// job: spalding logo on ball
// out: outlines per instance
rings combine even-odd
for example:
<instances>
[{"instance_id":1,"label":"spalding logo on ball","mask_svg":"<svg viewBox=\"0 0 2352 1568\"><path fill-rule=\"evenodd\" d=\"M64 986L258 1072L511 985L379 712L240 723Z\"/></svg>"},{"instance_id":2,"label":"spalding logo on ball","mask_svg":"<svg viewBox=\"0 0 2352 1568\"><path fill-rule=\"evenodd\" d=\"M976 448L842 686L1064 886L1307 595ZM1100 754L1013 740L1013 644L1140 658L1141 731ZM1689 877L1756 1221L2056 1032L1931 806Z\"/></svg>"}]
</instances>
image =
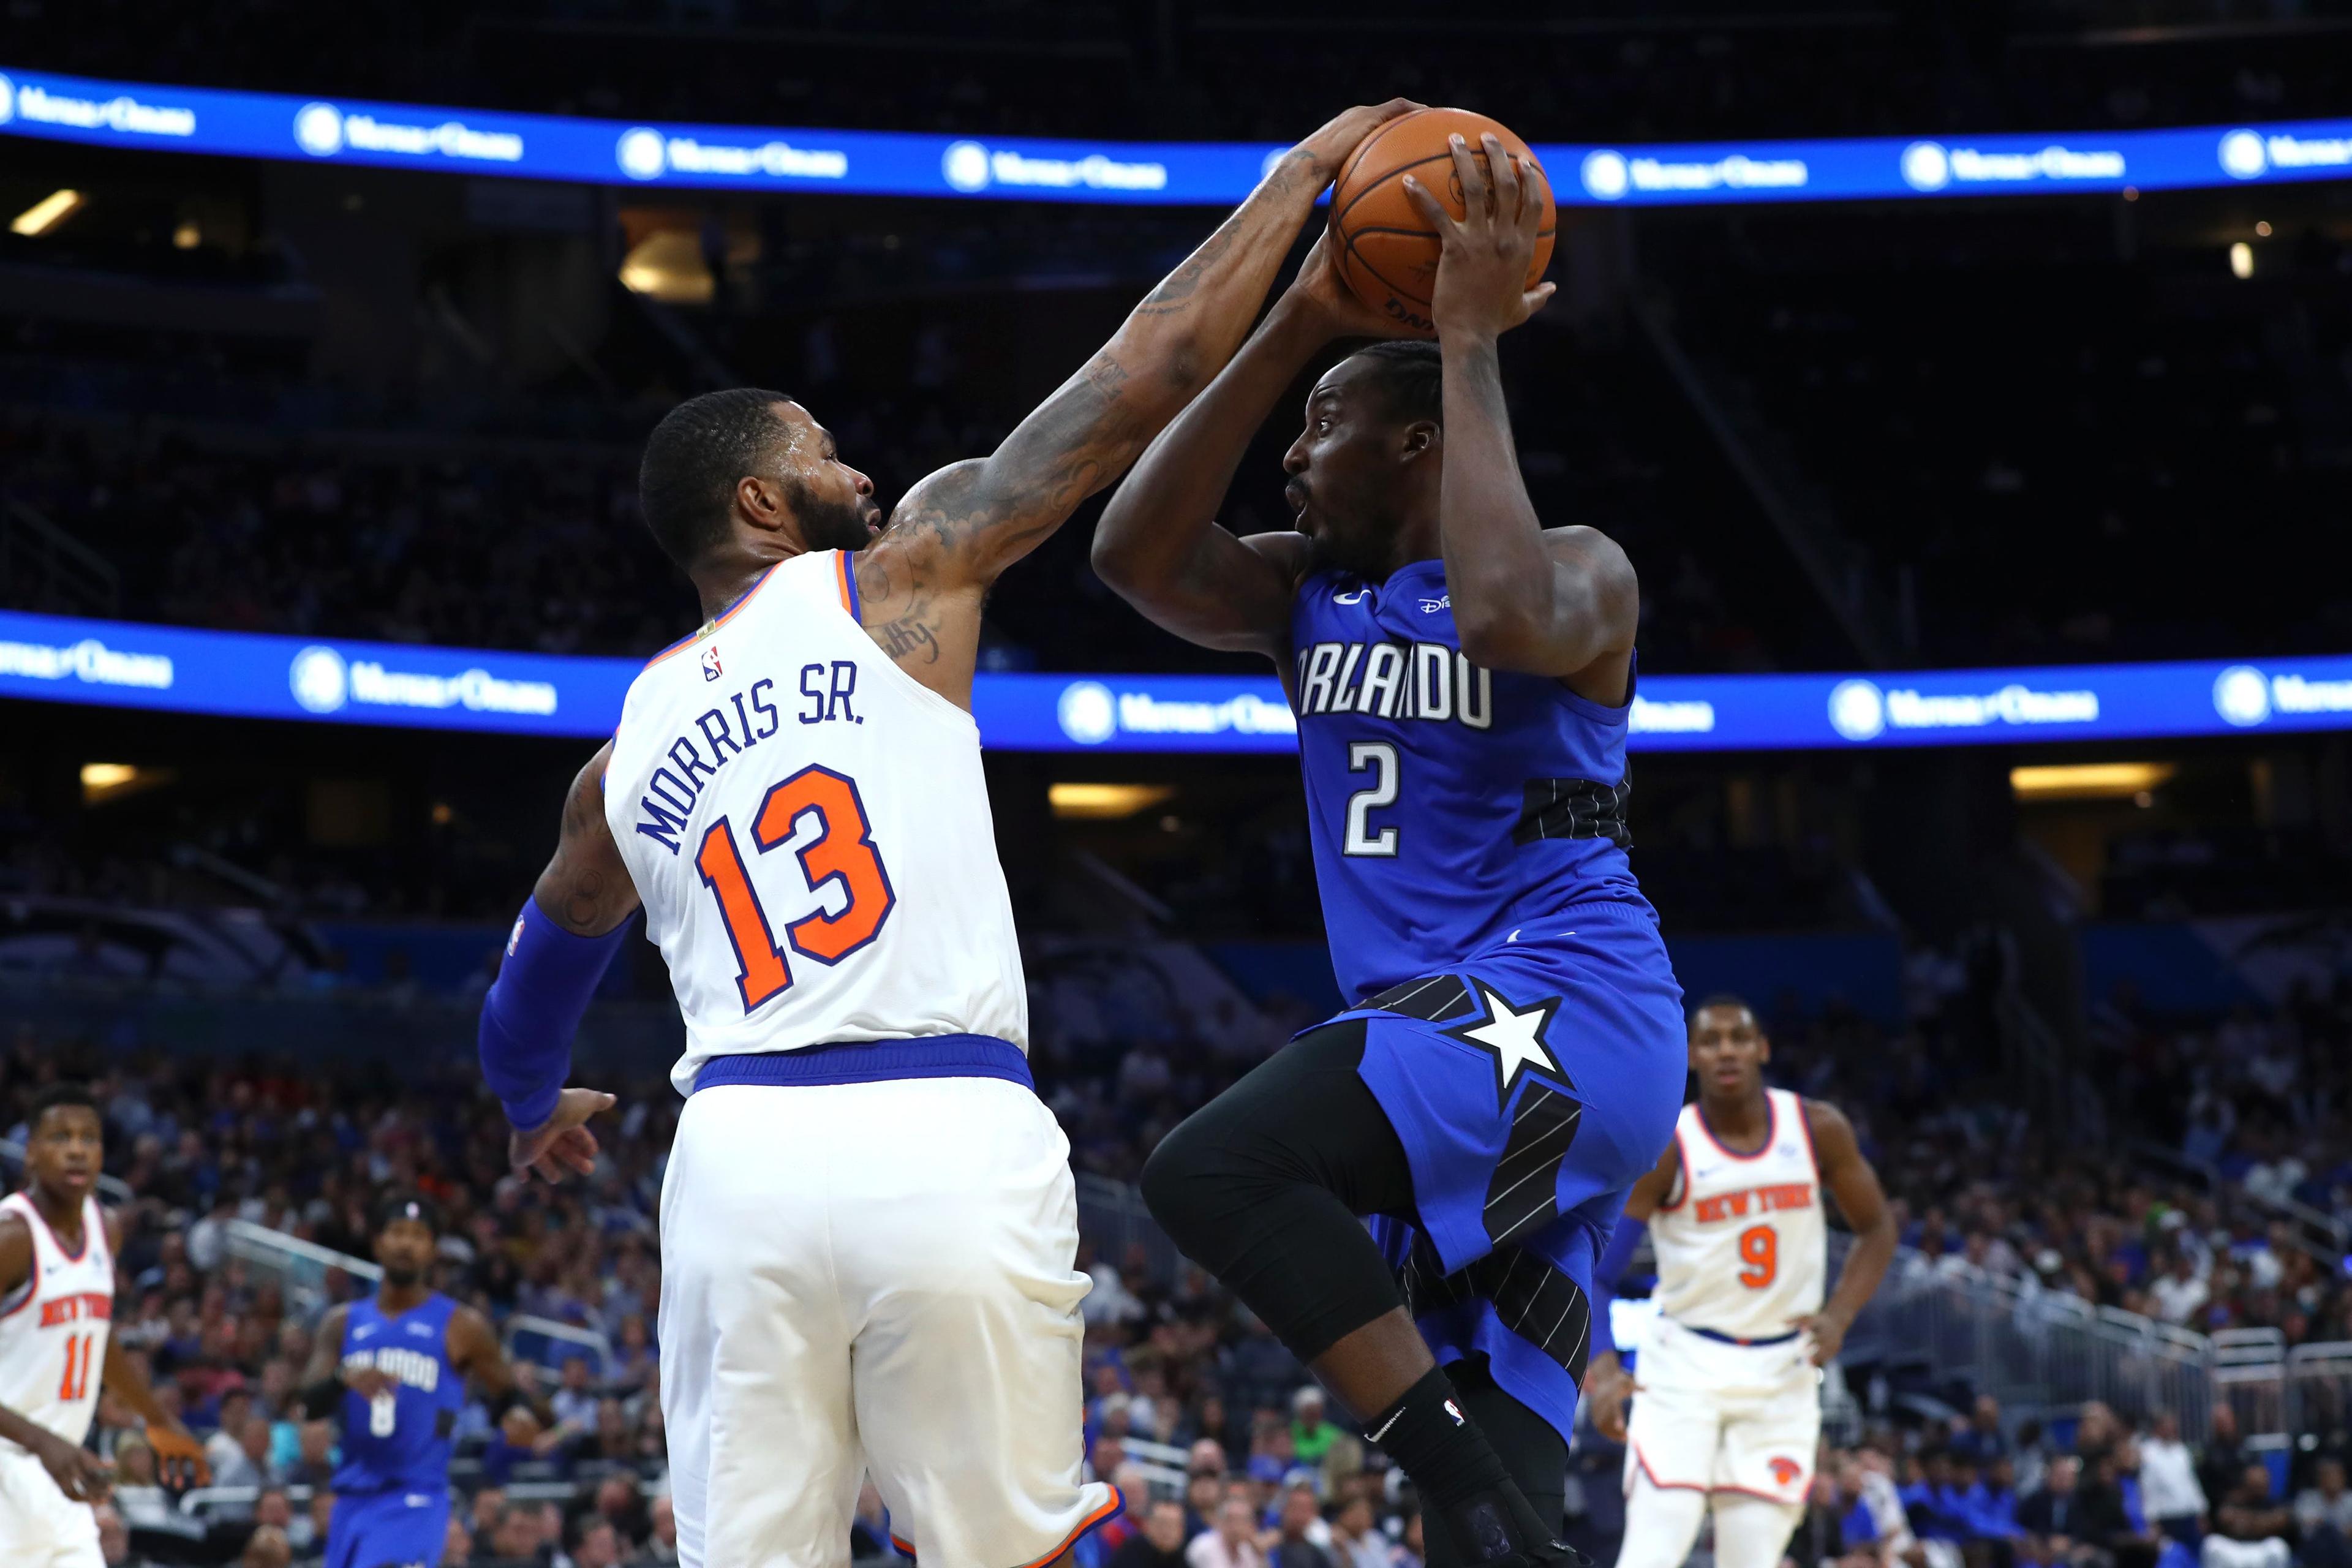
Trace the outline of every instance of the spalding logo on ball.
<instances>
[{"instance_id":1,"label":"spalding logo on ball","mask_svg":"<svg viewBox=\"0 0 2352 1568\"><path fill-rule=\"evenodd\" d=\"M1482 135L1494 134L1507 152L1542 170L1525 142L1492 118L1460 109L1433 108L1405 114L1385 124L1362 142L1341 171L1333 192L1331 226L1338 241L1340 277L1360 300L1406 329L1424 333L1432 331L1431 306L1441 248L1440 239L1407 196L1402 181L1409 173L1458 219L1465 213L1464 194L1452 161L1450 137L1459 133L1483 166ZM1542 214L1526 286L1531 289L1541 279L1553 251L1557 216L1549 174L1545 171Z\"/></svg>"}]
</instances>

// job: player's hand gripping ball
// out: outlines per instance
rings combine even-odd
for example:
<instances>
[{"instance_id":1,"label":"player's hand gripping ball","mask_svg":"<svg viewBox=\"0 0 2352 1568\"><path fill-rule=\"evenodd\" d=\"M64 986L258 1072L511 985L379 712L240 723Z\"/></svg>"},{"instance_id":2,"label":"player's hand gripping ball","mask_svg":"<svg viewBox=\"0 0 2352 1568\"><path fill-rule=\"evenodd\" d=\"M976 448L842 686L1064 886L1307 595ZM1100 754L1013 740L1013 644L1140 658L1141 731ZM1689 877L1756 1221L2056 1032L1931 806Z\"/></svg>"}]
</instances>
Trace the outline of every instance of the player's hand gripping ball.
<instances>
[{"instance_id":1,"label":"player's hand gripping ball","mask_svg":"<svg viewBox=\"0 0 2352 1568\"><path fill-rule=\"evenodd\" d=\"M1457 222L1465 216L1465 193L1453 162L1450 137L1461 135L1483 167L1482 136L1494 134L1508 153L1541 168L1522 139L1488 117L1460 109L1432 107L1392 119L1365 138L1340 171L1333 195L1331 222L1339 275L1352 293L1400 333L1428 336L1434 331L1431 308L1441 250L1440 237L1409 198L1402 182L1408 174L1438 197ZM1532 290L1547 268L1554 246L1557 215L1547 177L1542 184L1542 210L1525 287Z\"/></svg>"}]
</instances>

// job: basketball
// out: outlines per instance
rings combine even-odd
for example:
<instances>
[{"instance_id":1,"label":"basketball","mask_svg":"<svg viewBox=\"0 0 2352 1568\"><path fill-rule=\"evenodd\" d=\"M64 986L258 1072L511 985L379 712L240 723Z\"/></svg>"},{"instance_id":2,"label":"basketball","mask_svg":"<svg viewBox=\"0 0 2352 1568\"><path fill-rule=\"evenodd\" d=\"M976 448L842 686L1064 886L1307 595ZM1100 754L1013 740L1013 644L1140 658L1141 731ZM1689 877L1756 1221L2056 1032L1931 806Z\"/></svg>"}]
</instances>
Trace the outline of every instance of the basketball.
<instances>
[{"instance_id":1,"label":"basketball","mask_svg":"<svg viewBox=\"0 0 2352 1568\"><path fill-rule=\"evenodd\" d=\"M1460 133L1483 166L1482 135L1494 134L1507 151L1541 167L1523 140L1488 116L1460 109L1433 108L1408 113L1386 124L1364 141L1342 168L1334 190L1332 226L1339 244L1339 264L1342 279L1361 301L1394 321L1425 333L1433 329L1430 315L1441 241L1406 195L1402 178L1410 173L1459 219L1465 210L1463 192L1451 163L1450 137ZM1539 231L1527 281L1530 289L1541 279L1552 254L1557 216L1547 174Z\"/></svg>"}]
</instances>

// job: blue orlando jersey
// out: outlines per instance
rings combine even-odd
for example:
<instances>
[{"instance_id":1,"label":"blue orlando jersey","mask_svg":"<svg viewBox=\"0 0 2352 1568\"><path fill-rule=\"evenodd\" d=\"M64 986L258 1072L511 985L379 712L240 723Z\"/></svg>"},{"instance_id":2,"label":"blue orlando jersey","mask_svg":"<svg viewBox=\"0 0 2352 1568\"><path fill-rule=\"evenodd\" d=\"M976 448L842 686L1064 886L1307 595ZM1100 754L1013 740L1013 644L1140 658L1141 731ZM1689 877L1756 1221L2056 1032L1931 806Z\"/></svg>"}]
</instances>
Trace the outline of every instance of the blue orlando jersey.
<instances>
[{"instance_id":1,"label":"blue orlando jersey","mask_svg":"<svg viewBox=\"0 0 2352 1568\"><path fill-rule=\"evenodd\" d=\"M1316 573L1298 586L1292 610L1295 695L1316 865L1332 960L1343 991L1353 1002L1465 958L1567 908L1601 901L1648 907L1629 868L1624 815L1628 707L1609 707L1580 698L1555 679L1476 668L1461 652L1440 560L1413 562L1378 584L1335 572Z\"/></svg>"},{"instance_id":2,"label":"blue orlando jersey","mask_svg":"<svg viewBox=\"0 0 2352 1568\"><path fill-rule=\"evenodd\" d=\"M369 1367L394 1378L394 1387L372 1401L348 1390L342 1401L342 1463L331 1482L337 1494L423 1488L446 1490L454 1426L465 1398L465 1380L448 1357L448 1325L457 1303L436 1292L415 1309L395 1316L386 1314L373 1296L352 1302L345 1324L341 1364L346 1375Z\"/></svg>"}]
</instances>

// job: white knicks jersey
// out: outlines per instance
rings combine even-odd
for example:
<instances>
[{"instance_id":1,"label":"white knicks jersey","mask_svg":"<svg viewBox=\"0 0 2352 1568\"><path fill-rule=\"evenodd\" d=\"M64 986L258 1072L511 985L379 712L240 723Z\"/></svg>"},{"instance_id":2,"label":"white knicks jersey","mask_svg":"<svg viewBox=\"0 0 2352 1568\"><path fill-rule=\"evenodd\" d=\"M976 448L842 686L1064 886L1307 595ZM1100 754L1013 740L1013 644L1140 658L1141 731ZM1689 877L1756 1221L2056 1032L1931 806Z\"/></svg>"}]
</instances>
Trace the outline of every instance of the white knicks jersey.
<instances>
[{"instance_id":1,"label":"white knicks jersey","mask_svg":"<svg viewBox=\"0 0 2352 1568\"><path fill-rule=\"evenodd\" d=\"M114 1261L107 1240L101 1210L94 1196L84 1198L81 1250L68 1254L24 1191L0 1200L0 1211L22 1216L32 1235L33 1277L0 1301L0 1404L69 1443L80 1445L89 1431L99 1398L113 1303ZM0 1453L23 1452L18 1446L0 1438Z\"/></svg>"},{"instance_id":2,"label":"white knicks jersey","mask_svg":"<svg viewBox=\"0 0 2352 1568\"><path fill-rule=\"evenodd\" d=\"M1769 1089L1769 1135L1761 1149L1750 1156L1731 1152L1716 1141L1696 1103L1685 1106L1675 1128L1680 1167L1671 1201L1654 1212L1648 1226L1659 1273L1655 1297L1661 1312L1684 1325L1745 1341L1774 1338L1790 1333L1794 1319L1818 1311L1823 1300L1826 1268L1826 1228L1818 1168L1801 1096Z\"/></svg>"},{"instance_id":3,"label":"white knicks jersey","mask_svg":"<svg viewBox=\"0 0 2352 1568\"><path fill-rule=\"evenodd\" d=\"M831 551L795 556L771 569L743 598L699 632L655 658L630 686L604 784L604 816L645 906L648 935L665 957L687 1029L687 1049L671 1076L682 1094L711 1057L950 1034L992 1035L1026 1048L1027 1001L1007 887L997 856L976 724L971 715L902 671L857 623L851 557Z\"/></svg>"}]
</instances>

